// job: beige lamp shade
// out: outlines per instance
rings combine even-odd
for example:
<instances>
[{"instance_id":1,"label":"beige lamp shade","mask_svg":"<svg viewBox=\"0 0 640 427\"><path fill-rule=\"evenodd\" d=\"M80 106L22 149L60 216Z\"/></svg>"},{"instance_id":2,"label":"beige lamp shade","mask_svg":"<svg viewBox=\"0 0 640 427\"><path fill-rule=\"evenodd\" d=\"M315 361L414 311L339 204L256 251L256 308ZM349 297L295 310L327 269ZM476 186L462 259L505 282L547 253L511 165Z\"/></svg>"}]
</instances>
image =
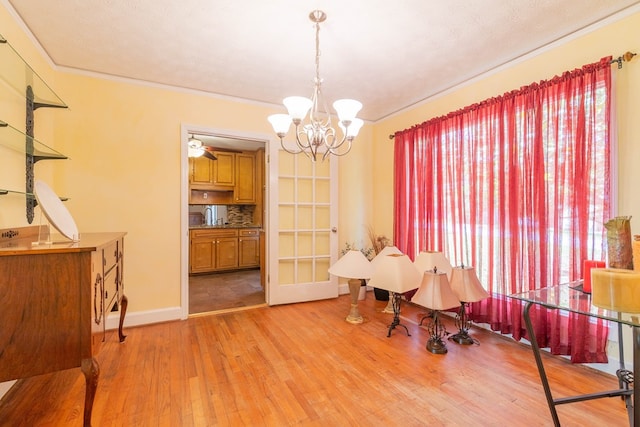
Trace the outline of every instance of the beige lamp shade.
<instances>
[{"instance_id":1,"label":"beige lamp shade","mask_svg":"<svg viewBox=\"0 0 640 427\"><path fill-rule=\"evenodd\" d=\"M424 271L422 281L418 290L411 300L412 302L424 307L434 310L444 310L460 306L460 302L450 287L447 276L444 272L439 271L435 273L431 271Z\"/></svg>"},{"instance_id":2,"label":"beige lamp shade","mask_svg":"<svg viewBox=\"0 0 640 427\"><path fill-rule=\"evenodd\" d=\"M414 263L420 272L422 273L429 270L433 271L434 267L438 272L443 271L449 280L451 277L452 265L442 252L434 251L421 251L415 259Z\"/></svg>"},{"instance_id":3,"label":"beige lamp shade","mask_svg":"<svg viewBox=\"0 0 640 427\"><path fill-rule=\"evenodd\" d=\"M370 261L359 251L351 250L345 254L335 263L328 269L329 273L339 277L354 279L368 279L372 277L373 273L373 268Z\"/></svg>"},{"instance_id":4,"label":"beige lamp shade","mask_svg":"<svg viewBox=\"0 0 640 427\"><path fill-rule=\"evenodd\" d=\"M384 257L388 255L394 254L398 254L400 255L403 253L395 246L386 246L372 259L371 263L374 268L375 269L377 265L382 259Z\"/></svg>"},{"instance_id":5,"label":"beige lamp shade","mask_svg":"<svg viewBox=\"0 0 640 427\"><path fill-rule=\"evenodd\" d=\"M400 254L382 255L381 258L379 254L374 260L380 258L375 265L374 272L368 284L370 286L396 293L404 293L417 288L420 284L420 274L407 255Z\"/></svg>"},{"instance_id":6,"label":"beige lamp shade","mask_svg":"<svg viewBox=\"0 0 640 427\"><path fill-rule=\"evenodd\" d=\"M487 292L482 286L478 278L474 267L466 266L459 266L452 269L450 284L451 288L461 302L475 302L483 300L489 296Z\"/></svg>"}]
</instances>

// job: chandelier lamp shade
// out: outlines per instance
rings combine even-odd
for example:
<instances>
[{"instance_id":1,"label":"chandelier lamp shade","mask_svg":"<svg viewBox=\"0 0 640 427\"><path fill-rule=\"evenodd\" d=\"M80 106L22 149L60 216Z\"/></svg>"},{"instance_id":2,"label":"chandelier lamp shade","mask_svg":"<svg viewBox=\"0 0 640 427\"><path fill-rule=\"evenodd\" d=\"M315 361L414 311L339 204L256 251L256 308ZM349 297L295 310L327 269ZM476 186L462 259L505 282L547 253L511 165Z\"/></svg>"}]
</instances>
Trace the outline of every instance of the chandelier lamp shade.
<instances>
[{"instance_id":1,"label":"chandelier lamp shade","mask_svg":"<svg viewBox=\"0 0 640 427\"><path fill-rule=\"evenodd\" d=\"M282 101L289 114L275 114L267 117L279 139L284 150L292 154L303 153L314 162L319 158L323 160L330 155L342 156L349 152L353 142L363 124L362 120L356 117L362 106L361 102L350 99L341 99L334 102L333 107L337 114L342 136L340 137L332 125L331 116L323 97L321 89L322 83L319 70L319 61L320 57L319 40L320 23L326 21L326 14L319 10L313 10L309 16L310 20L315 23L315 77L312 95L310 99L302 96L289 96ZM286 146L284 139L293 122L295 129L295 148Z\"/></svg>"},{"instance_id":2,"label":"chandelier lamp shade","mask_svg":"<svg viewBox=\"0 0 640 427\"><path fill-rule=\"evenodd\" d=\"M359 251L352 250L347 252L335 263L329 268L328 272L333 275L340 277L349 279L348 282L351 299L351 309L346 319L347 322L354 324L362 323L363 319L358 310L358 297L362 284L362 280L371 278L373 271L370 261Z\"/></svg>"}]
</instances>

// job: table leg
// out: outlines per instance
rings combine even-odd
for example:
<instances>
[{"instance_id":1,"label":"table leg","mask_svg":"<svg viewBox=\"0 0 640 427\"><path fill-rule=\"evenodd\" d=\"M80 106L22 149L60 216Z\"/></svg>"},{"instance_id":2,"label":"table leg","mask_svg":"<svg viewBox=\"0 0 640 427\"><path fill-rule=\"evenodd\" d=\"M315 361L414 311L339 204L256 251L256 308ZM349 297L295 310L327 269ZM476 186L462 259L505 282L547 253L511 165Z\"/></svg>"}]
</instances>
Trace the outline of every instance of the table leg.
<instances>
[{"instance_id":1,"label":"table leg","mask_svg":"<svg viewBox=\"0 0 640 427\"><path fill-rule=\"evenodd\" d=\"M85 377L86 386L85 397L83 427L91 427L91 419L94 400L97 388L100 370L97 361L92 357L83 359L81 363L81 369Z\"/></svg>"},{"instance_id":2,"label":"table leg","mask_svg":"<svg viewBox=\"0 0 640 427\"><path fill-rule=\"evenodd\" d=\"M561 427L553 398L551 394L550 388L542 360L539 347L537 344L535 335L530 316L530 309L533 303L528 301L524 309L523 316L525 321L525 325L531 342L531 346L537 366L544 391L554 424L557 427Z\"/></svg>"},{"instance_id":3,"label":"table leg","mask_svg":"<svg viewBox=\"0 0 640 427\"><path fill-rule=\"evenodd\" d=\"M123 295L120 302L120 307L119 330L118 329L119 336L119 341L122 342L124 341L126 337L127 336L123 334L123 328L124 320L126 313L128 305L128 298L124 295Z\"/></svg>"}]
</instances>

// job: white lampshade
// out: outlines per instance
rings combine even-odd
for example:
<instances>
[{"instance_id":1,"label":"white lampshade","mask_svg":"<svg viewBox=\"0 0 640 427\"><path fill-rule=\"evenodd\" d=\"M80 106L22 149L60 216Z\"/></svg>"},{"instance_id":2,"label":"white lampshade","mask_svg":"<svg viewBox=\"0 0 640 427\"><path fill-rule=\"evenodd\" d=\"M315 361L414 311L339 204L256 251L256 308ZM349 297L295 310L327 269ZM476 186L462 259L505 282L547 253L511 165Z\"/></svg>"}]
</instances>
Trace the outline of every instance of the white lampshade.
<instances>
[{"instance_id":1,"label":"white lampshade","mask_svg":"<svg viewBox=\"0 0 640 427\"><path fill-rule=\"evenodd\" d=\"M386 246L372 259L371 263L374 268L375 269L377 265L381 262L382 258L388 255L395 254L403 255L402 254L402 252L395 246Z\"/></svg>"},{"instance_id":2,"label":"white lampshade","mask_svg":"<svg viewBox=\"0 0 640 427\"><path fill-rule=\"evenodd\" d=\"M336 101L332 104L337 113L339 118L339 122L348 121L353 121L358 113L362 107L362 103L356 100L348 99L341 99Z\"/></svg>"},{"instance_id":3,"label":"white lampshade","mask_svg":"<svg viewBox=\"0 0 640 427\"><path fill-rule=\"evenodd\" d=\"M268 117L268 121L271 123L275 133L278 135L280 134L284 134L288 133L292 121L290 116L286 114L275 114Z\"/></svg>"},{"instance_id":4,"label":"white lampshade","mask_svg":"<svg viewBox=\"0 0 640 427\"><path fill-rule=\"evenodd\" d=\"M451 264L441 251L421 251L415 259L414 263L420 272L433 271L435 266L437 271L446 273L448 279L450 280L452 268Z\"/></svg>"},{"instance_id":5,"label":"white lampshade","mask_svg":"<svg viewBox=\"0 0 640 427\"><path fill-rule=\"evenodd\" d=\"M425 271L419 288L415 295L412 297L411 302L433 310L444 310L457 307L461 304L449 285L447 275L443 272L439 271L435 273L432 271Z\"/></svg>"},{"instance_id":6,"label":"white lampshade","mask_svg":"<svg viewBox=\"0 0 640 427\"><path fill-rule=\"evenodd\" d=\"M380 259L375 265L373 275L368 284L373 287L386 290L397 293L404 293L417 288L420 283L421 277L420 273L415 267L407 255L399 254L392 254L375 257Z\"/></svg>"},{"instance_id":7,"label":"white lampshade","mask_svg":"<svg viewBox=\"0 0 640 427\"><path fill-rule=\"evenodd\" d=\"M292 96L284 99L283 102L288 111L289 116L294 120L303 120L306 116L313 103L311 99L299 96Z\"/></svg>"},{"instance_id":8,"label":"white lampshade","mask_svg":"<svg viewBox=\"0 0 640 427\"><path fill-rule=\"evenodd\" d=\"M335 263L328 269L329 273L340 277L352 279L368 279L372 277L373 273L373 268L369 260L359 251L355 250L351 250L345 254Z\"/></svg>"},{"instance_id":9,"label":"white lampshade","mask_svg":"<svg viewBox=\"0 0 640 427\"><path fill-rule=\"evenodd\" d=\"M346 133L346 137L350 137L355 138L357 135L364 122L360 119L356 118L352 120L352 122L348 128ZM340 121L339 126L342 130L344 134L345 132L345 126Z\"/></svg>"},{"instance_id":10,"label":"white lampshade","mask_svg":"<svg viewBox=\"0 0 640 427\"><path fill-rule=\"evenodd\" d=\"M467 266L461 266L452 268L450 285L452 290L458 297L459 301L466 302L475 302L483 300L489 296L487 292L482 286L473 267Z\"/></svg>"}]
</instances>

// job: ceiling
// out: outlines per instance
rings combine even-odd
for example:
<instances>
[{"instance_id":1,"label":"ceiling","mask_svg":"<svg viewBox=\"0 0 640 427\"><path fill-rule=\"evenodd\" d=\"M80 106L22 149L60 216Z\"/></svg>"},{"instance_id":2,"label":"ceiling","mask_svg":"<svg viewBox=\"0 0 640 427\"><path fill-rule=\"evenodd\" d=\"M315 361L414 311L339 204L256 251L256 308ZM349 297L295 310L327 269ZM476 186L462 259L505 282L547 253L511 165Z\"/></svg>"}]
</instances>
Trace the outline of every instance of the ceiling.
<instances>
[{"instance_id":1,"label":"ceiling","mask_svg":"<svg viewBox=\"0 0 640 427\"><path fill-rule=\"evenodd\" d=\"M315 29L308 16L313 9L321 9L328 15L320 30L320 74L323 79L323 92L328 105L338 98L355 98L365 104L358 117L375 122L584 28L640 2L636 0L521 0L517 1L499 0L405 0L397 2L387 0L311 1L291 0L55 0L0 0L21 19L54 64L61 69L103 74L205 92L216 95L279 106L283 97L291 95L310 96L315 72Z\"/></svg>"}]
</instances>

